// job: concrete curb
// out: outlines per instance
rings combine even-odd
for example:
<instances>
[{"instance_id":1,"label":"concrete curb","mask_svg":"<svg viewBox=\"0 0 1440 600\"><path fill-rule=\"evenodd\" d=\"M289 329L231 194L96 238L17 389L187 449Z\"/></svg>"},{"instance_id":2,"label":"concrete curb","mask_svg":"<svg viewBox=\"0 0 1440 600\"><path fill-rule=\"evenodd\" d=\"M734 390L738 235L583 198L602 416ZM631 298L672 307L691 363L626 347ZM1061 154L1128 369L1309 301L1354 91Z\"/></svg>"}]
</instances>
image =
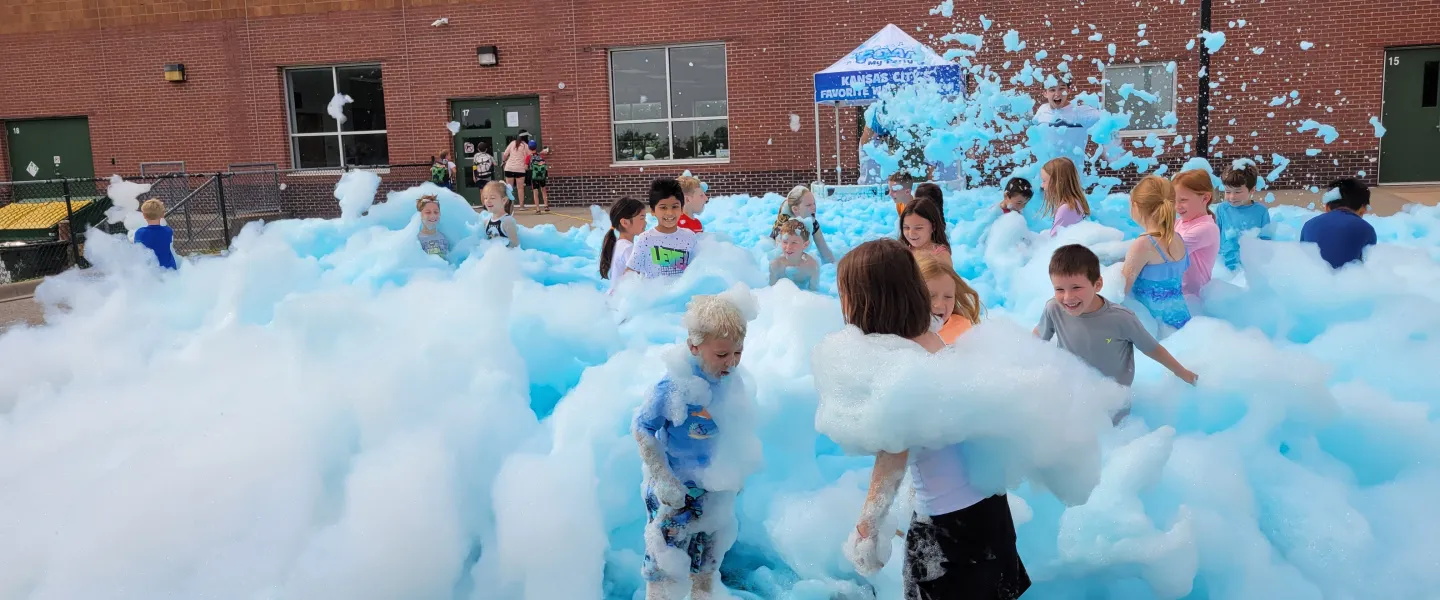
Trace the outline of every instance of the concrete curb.
<instances>
[{"instance_id":1,"label":"concrete curb","mask_svg":"<svg viewBox=\"0 0 1440 600\"><path fill-rule=\"evenodd\" d=\"M38 279L9 284L0 285L0 302L4 302L26 298L32 296L37 286L45 280L43 279Z\"/></svg>"}]
</instances>

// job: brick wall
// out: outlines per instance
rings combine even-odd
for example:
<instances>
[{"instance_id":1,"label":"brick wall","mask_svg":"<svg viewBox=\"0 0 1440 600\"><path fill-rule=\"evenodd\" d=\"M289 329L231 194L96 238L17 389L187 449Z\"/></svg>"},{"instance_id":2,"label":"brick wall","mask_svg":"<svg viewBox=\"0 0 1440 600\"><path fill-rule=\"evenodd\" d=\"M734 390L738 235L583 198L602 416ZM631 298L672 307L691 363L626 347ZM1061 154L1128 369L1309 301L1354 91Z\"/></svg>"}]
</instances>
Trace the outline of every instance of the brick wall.
<instances>
[{"instance_id":1,"label":"brick wall","mask_svg":"<svg viewBox=\"0 0 1440 600\"><path fill-rule=\"evenodd\" d=\"M554 201L587 202L590 198L643 193L646 180L660 173L675 174L687 166L611 167L607 48L706 40L726 43L731 150L729 164L687 167L708 177L721 190L779 191L814 179L815 161L811 77L890 21L943 51L939 38L957 24L979 34L978 14L993 21L979 59L993 65L1013 60L1011 72L1044 48L1050 56L1037 62L1051 68L1068 53L1082 91L1099 91L1085 80L1100 73L1092 62L1176 61L1178 131L1194 133L1198 58L1184 47L1196 29L1198 1L1118 0L1005 2L954 0L954 18L928 14L934 0L888 0L872 3L819 0L735 2L587 0L516 3L433 0L207 0L74 2L39 0L0 6L0 82L0 119L84 115L89 117L96 175L137 172L140 161L185 160L190 171L212 171L237 162L273 162L290 167L283 68L373 61L383 66L391 163L421 162L448 145L448 108L450 99L538 95L544 136L555 151L551 164ZM1373 183L1377 144L1367 120L1380 112L1384 47L1440 43L1440 0L1268 0L1216 2L1213 25L1229 38L1212 63L1212 150L1222 163L1236 156L1284 154L1293 160L1280 183L1302 187L1364 170ZM1294 129L1305 118L1336 126L1342 139L1328 146ZM835 154L832 112L820 114L822 166L833 175ZM853 109L842 112L842 160L848 173L855 172ZM476 65L475 46L498 45L501 66L488 69ZM163 82L162 65L184 62L190 80L180 85ZM1012 28L1030 45L1019 53L1005 53L999 37ZM1269 107L1270 98L1296 90L1301 96L1292 106ZM800 118L799 132L789 128L792 113ZM296 200L296 206L321 206L320 201ZM429 25L443 16L451 22L443 28ZM1309 52L1299 49L1301 39L1316 44ZM1091 24L1104 38L1090 42Z\"/></svg>"}]
</instances>

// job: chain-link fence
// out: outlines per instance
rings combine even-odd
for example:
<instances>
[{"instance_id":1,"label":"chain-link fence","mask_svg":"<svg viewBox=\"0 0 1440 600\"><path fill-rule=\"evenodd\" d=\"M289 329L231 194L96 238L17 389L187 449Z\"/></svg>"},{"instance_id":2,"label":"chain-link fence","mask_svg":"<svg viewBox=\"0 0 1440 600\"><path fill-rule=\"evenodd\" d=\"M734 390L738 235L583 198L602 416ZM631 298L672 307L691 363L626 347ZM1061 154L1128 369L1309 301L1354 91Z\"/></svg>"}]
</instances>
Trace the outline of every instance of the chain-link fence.
<instances>
[{"instance_id":1,"label":"chain-link fence","mask_svg":"<svg viewBox=\"0 0 1440 600\"><path fill-rule=\"evenodd\" d=\"M350 167L340 170L282 170L272 163L231 164L225 172L187 173L183 162L142 164L141 175L122 178L129 182L150 185L149 191L139 196L139 200L158 199L166 205L165 223L174 230L174 249L178 254L217 253L227 248L243 226L254 221L271 221L288 218L338 217L338 205L333 194L336 183ZM0 268L0 283L54 275L73 266L87 266L83 258L84 234L92 229L107 233L126 233L122 224L106 222L106 212L113 204L107 196L110 180L98 178L0 182ZM383 181L377 195L413 187L430 179L429 163L365 167L380 173Z\"/></svg>"},{"instance_id":2,"label":"chain-link fence","mask_svg":"<svg viewBox=\"0 0 1440 600\"><path fill-rule=\"evenodd\" d=\"M83 258L84 226L100 222L109 203L92 179L55 179L20 182L0 182L0 283L17 282L56 274L76 265L87 266Z\"/></svg>"}]
</instances>

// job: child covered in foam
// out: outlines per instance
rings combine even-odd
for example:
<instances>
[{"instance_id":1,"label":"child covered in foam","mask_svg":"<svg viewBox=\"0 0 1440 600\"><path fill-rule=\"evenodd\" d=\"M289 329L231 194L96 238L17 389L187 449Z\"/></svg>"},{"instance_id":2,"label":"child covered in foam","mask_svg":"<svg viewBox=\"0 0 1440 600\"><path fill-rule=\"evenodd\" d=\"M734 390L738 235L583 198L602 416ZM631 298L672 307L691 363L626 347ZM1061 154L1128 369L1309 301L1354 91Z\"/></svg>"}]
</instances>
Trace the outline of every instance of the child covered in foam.
<instances>
[{"instance_id":1,"label":"child covered in foam","mask_svg":"<svg viewBox=\"0 0 1440 600\"><path fill-rule=\"evenodd\" d=\"M805 251L810 241L808 230L804 223L798 220L788 220L778 227L779 233L777 240L782 253L770 263L770 282L772 286L781 279L790 279L799 289L814 291L819 278L819 262Z\"/></svg>"},{"instance_id":2,"label":"child covered in foam","mask_svg":"<svg viewBox=\"0 0 1440 600\"><path fill-rule=\"evenodd\" d=\"M738 370L748 323L757 313L749 289L739 286L721 295L694 297L682 321L688 332L685 352L678 350L667 357L667 373L637 411L631 430L638 443L643 466L643 495L647 511L643 573L647 600L678 600L686 596L687 587L693 600L711 599L719 565L736 538L738 526L734 512L736 496L746 477L760 466L760 448L753 421L753 395Z\"/></svg>"},{"instance_id":3,"label":"child covered in foam","mask_svg":"<svg viewBox=\"0 0 1440 600\"><path fill-rule=\"evenodd\" d=\"M876 455L865 507L843 551L863 576L873 576L889 560L896 523L889 513L906 471L911 473L917 508L906 537L905 575L906 598L1018 598L1031 584L1015 548L1015 533L1004 491L1026 477L1071 504L1084 503L1099 478L1099 433L1109 426L1108 410L1124 401L1122 389L1091 374L1084 364L1035 342L1011 324L976 325L948 346L931 328L933 308L923 274L909 249L896 240L875 240L858 246L842 259L837 270L841 309L849 326L818 343L812 354L815 383L820 400L815 427L850 453ZM1047 364L1043 370L1031 366L1036 361Z\"/></svg>"}]
</instances>

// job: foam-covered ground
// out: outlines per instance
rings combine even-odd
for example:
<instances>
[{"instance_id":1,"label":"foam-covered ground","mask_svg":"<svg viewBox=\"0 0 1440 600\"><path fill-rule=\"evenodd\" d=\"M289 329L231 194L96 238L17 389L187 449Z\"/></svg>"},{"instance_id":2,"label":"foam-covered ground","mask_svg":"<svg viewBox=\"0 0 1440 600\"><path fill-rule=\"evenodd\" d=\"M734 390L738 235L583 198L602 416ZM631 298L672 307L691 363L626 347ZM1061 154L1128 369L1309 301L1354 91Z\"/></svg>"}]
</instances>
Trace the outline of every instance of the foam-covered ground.
<instances>
[{"instance_id":1,"label":"foam-covered ground","mask_svg":"<svg viewBox=\"0 0 1440 600\"><path fill-rule=\"evenodd\" d=\"M899 554L870 582L855 574L840 552L863 501L870 460L847 456L814 429L817 402L809 350L842 325L829 264L819 294L767 283L762 265L779 196L716 198L703 216L709 232L689 273L672 284L635 284L607 298L595 272L601 229L524 229L522 250L485 246L476 236L479 219L454 195L444 195L441 230L455 242L449 264L419 251L413 190L394 194L362 216L376 182L361 173L341 184L343 219L279 222L245 229L227 256L188 258L177 273L160 272L143 247L93 234L86 251L95 268L54 277L38 288L48 325L12 328L0 338L0 598L317 598L632 599L639 590L643 519L639 459L628 429L633 410L664 369L658 355L683 336L678 319L688 297L748 283L759 301L742 364L754 384L766 465L740 495L740 541L724 562L724 581L738 598L899 598ZM1068 508L1049 493L1022 484L1011 494L1020 548L1035 585L1025 598L1422 598L1440 586L1440 428L1435 419L1440 390L1429 370L1440 363L1440 209L1420 208L1373 221L1382 239L1365 264L1332 273L1314 250L1292 242L1307 210L1275 207L1278 242L1246 242L1244 275L1225 275L1208 289L1204 314L1164 343L1202 378L1192 390L1143 357L1138 360L1134 419L1102 437L1103 470L1088 503ZM1096 218L1049 240L1037 215L999 217L994 189L953 193L946 199L957 266L985 297L989 322L1014 325L988 334L999 356L1016 356L1051 290L1045 272L1049 249L1062 242L1086 242L1108 261L1120 260L1124 237L1135 234L1121 195L1097 199ZM818 214L836 254L896 230L893 205L883 200L821 201ZM1038 383L1001 379L981 364L953 375L1035 395Z\"/></svg>"}]
</instances>

